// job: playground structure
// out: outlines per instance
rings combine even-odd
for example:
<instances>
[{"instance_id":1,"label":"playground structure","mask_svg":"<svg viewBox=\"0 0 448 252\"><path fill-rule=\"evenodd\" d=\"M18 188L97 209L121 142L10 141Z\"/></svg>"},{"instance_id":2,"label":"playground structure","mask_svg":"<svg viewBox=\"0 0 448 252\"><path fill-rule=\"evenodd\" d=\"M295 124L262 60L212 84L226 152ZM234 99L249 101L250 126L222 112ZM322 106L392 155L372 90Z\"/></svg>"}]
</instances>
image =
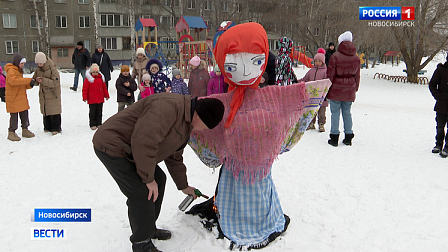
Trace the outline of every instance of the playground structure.
<instances>
[{"instance_id":1,"label":"playground structure","mask_svg":"<svg viewBox=\"0 0 448 252\"><path fill-rule=\"evenodd\" d=\"M408 83L410 82L407 77L408 76L393 76L381 73L375 73L374 78L375 79L376 77L388 80L392 80L395 82L399 82ZM418 77L417 79L417 83L423 85L430 83L427 77Z\"/></svg>"},{"instance_id":2,"label":"playground structure","mask_svg":"<svg viewBox=\"0 0 448 252\"><path fill-rule=\"evenodd\" d=\"M389 51L384 54L384 64L386 64L389 57L391 57L392 65L392 66L394 65L394 61L396 61L396 65L398 66L400 62L401 56L401 52L397 51Z\"/></svg>"},{"instance_id":3,"label":"playground structure","mask_svg":"<svg viewBox=\"0 0 448 252\"><path fill-rule=\"evenodd\" d=\"M148 28L148 42L155 41L153 42L157 43L157 25L154 20L155 19L151 19L139 18L136 23L135 25L136 37L136 47L144 47L144 43L146 42L146 28ZM151 35L151 31L154 31L154 40L152 40ZM139 31L142 30L141 36L139 36Z\"/></svg>"},{"instance_id":4,"label":"playground structure","mask_svg":"<svg viewBox=\"0 0 448 252\"><path fill-rule=\"evenodd\" d=\"M178 67L182 73L183 78L189 78L189 73L187 68L190 59L196 55L206 62L207 66L213 66L214 62L214 57L212 52L213 44L212 40L207 39L208 33L208 27L202 17L182 16L176 24L175 28L177 33L177 37L179 41L178 47L179 57L179 62ZM202 31L205 31L205 40L200 41ZM195 32L192 37L191 33L192 28Z\"/></svg>"},{"instance_id":5,"label":"playground structure","mask_svg":"<svg viewBox=\"0 0 448 252\"><path fill-rule=\"evenodd\" d=\"M291 50L290 57L296 67L298 66L298 62L300 62L304 65L309 68L313 68L313 64L311 63L313 59L306 56L304 52L305 52L305 47L303 46L293 46Z\"/></svg>"}]
</instances>

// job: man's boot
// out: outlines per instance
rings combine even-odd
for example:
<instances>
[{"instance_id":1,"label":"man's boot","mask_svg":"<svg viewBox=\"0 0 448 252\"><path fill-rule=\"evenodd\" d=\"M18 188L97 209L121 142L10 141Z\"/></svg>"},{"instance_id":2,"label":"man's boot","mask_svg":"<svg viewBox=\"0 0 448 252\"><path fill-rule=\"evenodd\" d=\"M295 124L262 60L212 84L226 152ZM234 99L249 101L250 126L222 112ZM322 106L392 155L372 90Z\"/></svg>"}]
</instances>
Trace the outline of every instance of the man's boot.
<instances>
[{"instance_id":1,"label":"man's boot","mask_svg":"<svg viewBox=\"0 0 448 252\"><path fill-rule=\"evenodd\" d=\"M328 144L333 145L331 146L337 147L338 145L339 134L330 134L330 139L328 140Z\"/></svg>"},{"instance_id":2,"label":"man's boot","mask_svg":"<svg viewBox=\"0 0 448 252\"><path fill-rule=\"evenodd\" d=\"M154 239L163 240L167 240L171 238L171 232L169 230L159 229L156 228L153 238Z\"/></svg>"},{"instance_id":3,"label":"man's boot","mask_svg":"<svg viewBox=\"0 0 448 252\"><path fill-rule=\"evenodd\" d=\"M132 251L135 252L160 252L162 251L158 250L152 242L151 239L149 239L144 241L132 243Z\"/></svg>"},{"instance_id":4,"label":"man's boot","mask_svg":"<svg viewBox=\"0 0 448 252\"><path fill-rule=\"evenodd\" d=\"M354 138L354 134L353 133L351 134L345 134L345 139L343 141L344 144L347 145L351 146L352 144L352 139Z\"/></svg>"}]
</instances>

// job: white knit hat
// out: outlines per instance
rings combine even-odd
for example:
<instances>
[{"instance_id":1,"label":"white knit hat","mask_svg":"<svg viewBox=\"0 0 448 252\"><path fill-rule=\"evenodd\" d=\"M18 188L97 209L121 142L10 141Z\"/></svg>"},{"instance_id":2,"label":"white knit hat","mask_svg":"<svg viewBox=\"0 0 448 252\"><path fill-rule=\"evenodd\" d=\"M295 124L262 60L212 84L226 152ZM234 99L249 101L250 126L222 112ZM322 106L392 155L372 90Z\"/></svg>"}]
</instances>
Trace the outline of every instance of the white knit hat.
<instances>
[{"instance_id":1,"label":"white knit hat","mask_svg":"<svg viewBox=\"0 0 448 252\"><path fill-rule=\"evenodd\" d=\"M339 36L338 41L340 45L343 41L348 41L352 42L353 38L353 36L351 32L349 31L347 31L343 33Z\"/></svg>"},{"instance_id":2,"label":"white knit hat","mask_svg":"<svg viewBox=\"0 0 448 252\"><path fill-rule=\"evenodd\" d=\"M46 63L47 59L45 54L41 52L37 52L39 53L36 53L35 59L35 63L37 64L41 63L42 64Z\"/></svg>"},{"instance_id":3,"label":"white knit hat","mask_svg":"<svg viewBox=\"0 0 448 252\"><path fill-rule=\"evenodd\" d=\"M145 51L144 48L140 48L142 47L138 48L137 47L136 55L141 54L145 55Z\"/></svg>"}]
</instances>

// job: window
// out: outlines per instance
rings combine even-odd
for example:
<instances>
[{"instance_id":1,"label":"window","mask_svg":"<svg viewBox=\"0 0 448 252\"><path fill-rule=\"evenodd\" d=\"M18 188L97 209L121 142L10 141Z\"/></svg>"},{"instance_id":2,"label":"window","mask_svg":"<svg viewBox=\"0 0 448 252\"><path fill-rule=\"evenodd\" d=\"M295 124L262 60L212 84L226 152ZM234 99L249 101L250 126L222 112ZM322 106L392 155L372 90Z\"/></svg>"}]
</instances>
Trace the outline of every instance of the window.
<instances>
[{"instance_id":1,"label":"window","mask_svg":"<svg viewBox=\"0 0 448 252\"><path fill-rule=\"evenodd\" d=\"M160 22L161 26L166 27L170 27L170 17L168 16L161 16L160 18Z\"/></svg>"},{"instance_id":2,"label":"window","mask_svg":"<svg viewBox=\"0 0 448 252\"><path fill-rule=\"evenodd\" d=\"M66 0L56 0L53 2L58 3L66 3Z\"/></svg>"},{"instance_id":3,"label":"window","mask_svg":"<svg viewBox=\"0 0 448 252\"><path fill-rule=\"evenodd\" d=\"M33 28L37 28L36 15L31 15L30 18L30 27ZM39 24L40 28L43 28L43 23L42 16L39 16Z\"/></svg>"},{"instance_id":4,"label":"window","mask_svg":"<svg viewBox=\"0 0 448 252\"><path fill-rule=\"evenodd\" d=\"M278 40L269 40L269 49L272 50L277 50L279 49L278 44L278 42L277 44Z\"/></svg>"},{"instance_id":5,"label":"window","mask_svg":"<svg viewBox=\"0 0 448 252\"><path fill-rule=\"evenodd\" d=\"M176 47L175 43L161 43L161 44L164 50L165 49L175 49ZM171 41L169 37L161 37L161 40L159 41Z\"/></svg>"},{"instance_id":6,"label":"window","mask_svg":"<svg viewBox=\"0 0 448 252\"><path fill-rule=\"evenodd\" d=\"M195 9L195 0L187 0L187 8L190 9Z\"/></svg>"},{"instance_id":7,"label":"window","mask_svg":"<svg viewBox=\"0 0 448 252\"><path fill-rule=\"evenodd\" d=\"M90 28L90 17L88 16L80 16L79 19L79 28Z\"/></svg>"},{"instance_id":8,"label":"window","mask_svg":"<svg viewBox=\"0 0 448 252\"><path fill-rule=\"evenodd\" d=\"M35 53L39 52L39 41L35 40L32 40L32 52Z\"/></svg>"},{"instance_id":9,"label":"window","mask_svg":"<svg viewBox=\"0 0 448 252\"><path fill-rule=\"evenodd\" d=\"M319 36L319 28L317 27L315 27L314 32L314 36Z\"/></svg>"},{"instance_id":10,"label":"window","mask_svg":"<svg viewBox=\"0 0 448 252\"><path fill-rule=\"evenodd\" d=\"M89 0L78 0L78 3L81 4L89 4Z\"/></svg>"},{"instance_id":11,"label":"window","mask_svg":"<svg viewBox=\"0 0 448 252\"><path fill-rule=\"evenodd\" d=\"M117 38L101 38L101 43L103 47L105 47L106 50L116 50L117 48Z\"/></svg>"},{"instance_id":12,"label":"window","mask_svg":"<svg viewBox=\"0 0 448 252\"><path fill-rule=\"evenodd\" d=\"M17 28L16 15L14 14L2 14L3 20L3 27L6 28Z\"/></svg>"},{"instance_id":13,"label":"window","mask_svg":"<svg viewBox=\"0 0 448 252\"><path fill-rule=\"evenodd\" d=\"M116 14L102 14L101 17L101 26L114 27L119 27L120 25L120 15Z\"/></svg>"},{"instance_id":14,"label":"window","mask_svg":"<svg viewBox=\"0 0 448 252\"><path fill-rule=\"evenodd\" d=\"M122 15L121 18L122 18L122 22L123 22L122 26L129 27L130 25L130 16L128 15Z\"/></svg>"},{"instance_id":15,"label":"window","mask_svg":"<svg viewBox=\"0 0 448 252\"><path fill-rule=\"evenodd\" d=\"M65 16L56 16L56 28L67 28L67 17Z\"/></svg>"},{"instance_id":16,"label":"window","mask_svg":"<svg viewBox=\"0 0 448 252\"><path fill-rule=\"evenodd\" d=\"M131 48L131 37L123 37L122 40L122 46L123 48L121 49L126 50L130 50Z\"/></svg>"},{"instance_id":17,"label":"window","mask_svg":"<svg viewBox=\"0 0 448 252\"><path fill-rule=\"evenodd\" d=\"M204 21L207 26L208 28L209 26L209 20L204 20Z\"/></svg>"},{"instance_id":18,"label":"window","mask_svg":"<svg viewBox=\"0 0 448 252\"><path fill-rule=\"evenodd\" d=\"M41 0L36 0L36 2L41 2ZM30 2L34 2L34 0L29 0Z\"/></svg>"},{"instance_id":19,"label":"window","mask_svg":"<svg viewBox=\"0 0 448 252\"><path fill-rule=\"evenodd\" d=\"M66 48L59 48L57 49L58 57L59 58L64 57L68 57L68 49Z\"/></svg>"},{"instance_id":20,"label":"window","mask_svg":"<svg viewBox=\"0 0 448 252\"><path fill-rule=\"evenodd\" d=\"M237 3L239 4L235 4L235 8L236 12L240 13L241 11L241 4Z\"/></svg>"},{"instance_id":21,"label":"window","mask_svg":"<svg viewBox=\"0 0 448 252\"><path fill-rule=\"evenodd\" d=\"M118 0L100 0L100 3L114 3L118 2Z\"/></svg>"},{"instance_id":22,"label":"window","mask_svg":"<svg viewBox=\"0 0 448 252\"><path fill-rule=\"evenodd\" d=\"M18 42L19 41L5 41L6 47L6 54L13 54L17 52L18 52L19 47Z\"/></svg>"},{"instance_id":23,"label":"window","mask_svg":"<svg viewBox=\"0 0 448 252\"><path fill-rule=\"evenodd\" d=\"M227 1L223 0L225 1L222 1L222 3L221 8L222 6L221 11L224 12L228 12L228 5Z\"/></svg>"},{"instance_id":24,"label":"window","mask_svg":"<svg viewBox=\"0 0 448 252\"><path fill-rule=\"evenodd\" d=\"M147 19L151 18L150 15L142 15L141 17L145 19Z\"/></svg>"},{"instance_id":25,"label":"window","mask_svg":"<svg viewBox=\"0 0 448 252\"><path fill-rule=\"evenodd\" d=\"M91 52L91 45L90 40L84 40L84 48L85 48L89 51Z\"/></svg>"},{"instance_id":26,"label":"window","mask_svg":"<svg viewBox=\"0 0 448 252\"><path fill-rule=\"evenodd\" d=\"M211 10L211 5L210 0L205 0L204 3L204 10Z\"/></svg>"}]
</instances>

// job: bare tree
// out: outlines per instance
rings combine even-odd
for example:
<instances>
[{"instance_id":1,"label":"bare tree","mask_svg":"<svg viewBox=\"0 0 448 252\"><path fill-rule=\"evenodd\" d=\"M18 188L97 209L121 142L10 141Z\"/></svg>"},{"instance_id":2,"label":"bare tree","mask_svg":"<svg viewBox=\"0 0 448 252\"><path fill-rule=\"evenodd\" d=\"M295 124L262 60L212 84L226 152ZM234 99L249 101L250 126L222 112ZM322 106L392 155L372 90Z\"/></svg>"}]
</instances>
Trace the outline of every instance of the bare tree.
<instances>
[{"instance_id":1,"label":"bare tree","mask_svg":"<svg viewBox=\"0 0 448 252\"><path fill-rule=\"evenodd\" d=\"M418 72L426 66L434 57L437 53L448 45L448 39L445 34L441 34L437 26L441 22L447 18L448 14L448 4L446 0L415 0L413 5L415 8L415 27L393 27L393 33L402 54L407 70L407 75L410 82L416 83L418 79ZM421 64L422 59L425 56L429 57ZM412 5L408 0L407 5Z\"/></svg>"},{"instance_id":2,"label":"bare tree","mask_svg":"<svg viewBox=\"0 0 448 252\"><path fill-rule=\"evenodd\" d=\"M38 31L39 41L39 46L40 50L43 50L44 48L44 42L41 29L40 24L39 14L37 6L37 2L38 1L34 0L33 3L35 15L36 22Z\"/></svg>"},{"instance_id":3,"label":"bare tree","mask_svg":"<svg viewBox=\"0 0 448 252\"><path fill-rule=\"evenodd\" d=\"M98 0L93 0L92 2L93 6L94 28L94 33L95 43L95 47L101 44L101 42L99 38L98 29L98 7L97 9L98 4Z\"/></svg>"},{"instance_id":4,"label":"bare tree","mask_svg":"<svg viewBox=\"0 0 448 252\"><path fill-rule=\"evenodd\" d=\"M131 64L133 65L135 61L135 49L136 45L135 24L134 2L134 0L129 0L129 5L128 3L129 9L130 25L131 43Z\"/></svg>"}]
</instances>

